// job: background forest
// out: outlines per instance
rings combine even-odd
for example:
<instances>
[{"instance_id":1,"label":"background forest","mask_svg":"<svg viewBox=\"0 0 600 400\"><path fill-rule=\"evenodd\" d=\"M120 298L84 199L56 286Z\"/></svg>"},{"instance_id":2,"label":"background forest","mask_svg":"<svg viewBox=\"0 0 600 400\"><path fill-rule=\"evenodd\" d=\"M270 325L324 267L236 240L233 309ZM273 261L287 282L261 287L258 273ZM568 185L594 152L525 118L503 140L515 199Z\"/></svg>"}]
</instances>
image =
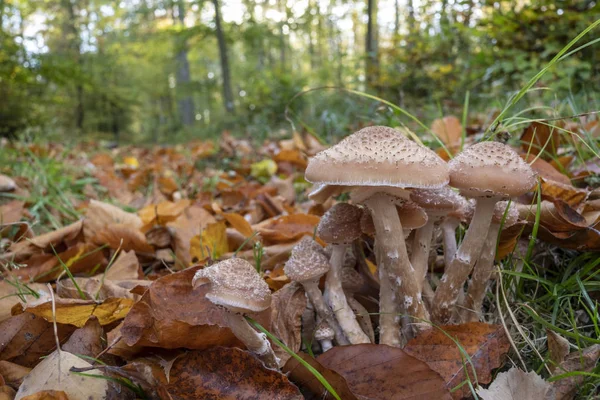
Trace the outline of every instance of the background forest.
<instances>
[{"instance_id":1,"label":"background forest","mask_svg":"<svg viewBox=\"0 0 600 400\"><path fill-rule=\"evenodd\" d=\"M284 110L295 94L312 87L333 86L363 91L402 106L427 122L448 113L460 113L468 93L471 108L493 112L495 106L501 107L513 90L518 90L573 38L600 16L600 4L589 0L554 1L424 0L257 0L0 0L0 133L3 137L22 133L96 138L129 142L167 143L193 137L211 137L225 130L259 139L272 135L287 125ZM395 118L392 111L367 98L333 90L320 90L299 97L290 104L290 118L305 127L327 135L347 134L350 128L362 122ZM600 86L600 55L597 46L588 46L567 57L545 75L536 86L550 89L536 92L533 99L547 106L568 105L567 114L598 109L597 93ZM596 38L592 35L577 46Z\"/></svg>"}]
</instances>

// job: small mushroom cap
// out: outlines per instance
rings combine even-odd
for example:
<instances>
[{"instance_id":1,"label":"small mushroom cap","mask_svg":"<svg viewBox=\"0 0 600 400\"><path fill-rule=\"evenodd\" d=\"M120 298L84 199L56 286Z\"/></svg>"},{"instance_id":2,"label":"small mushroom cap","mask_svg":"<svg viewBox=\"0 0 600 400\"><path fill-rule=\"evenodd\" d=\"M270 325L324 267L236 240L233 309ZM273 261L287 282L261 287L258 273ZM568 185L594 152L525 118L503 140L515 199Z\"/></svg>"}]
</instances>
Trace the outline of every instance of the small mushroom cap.
<instances>
[{"instance_id":1,"label":"small mushroom cap","mask_svg":"<svg viewBox=\"0 0 600 400\"><path fill-rule=\"evenodd\" d=\"M396 206L399 218L403 229L408 230L417 229L422 227L428 222L428 216L425 210L412 201L405 201ZM364 234L373 236L375 233L375 228L372 216L366 208L361 218L361 229Z\"/></svg>"},{"instance_id":2,"label":"small mushroom cap","mask_svg":"<svg viewBox=\"0 0 600 400\"><path fill-rule=\"evenodd\" d=\"M326 321L321 321L318 325L316 329L314 334L314 338L319 341L324 340L333 340L335 336L335 334L334 330L330 327Z\"/></svg>"},{"instance_id":3,"label":"small mushroom cap","mask_svg":"<svg viewBox=\"0 0 600 400\"><path fill-rule=\"evenodd\" d=\"M497 142L482 142L467 148L449 162L450 172L450 185L461 190L462 194L469 197L514 197L527 193L536 183L536 174L533 170L510 146Z\"/></svg>"},{"instance_id":4,"label":"small mushroom cap","mask_svg":"<svg viewBox=\"0 0 600 400\"><path fill-rule=\"evenodd\" d=\"M332 207L322 216L316 232L320 238L327 243L332 244L348 244L359 238L362 234L360 226L360 221L362 214L362 209L356 206L346 203L337 203Z\"/></svg>"},{"instance_id":5,"label":"small mushroom cap","mask_svg":"<svg viewBox=\"0 0 600 400\"><path fill-rule=\"evenodd\" d=\"M339 195L345 192L350 190L350 187L324 184L316 184L313 189L308 195L309 198L319 204L326 202L330 197L334 197Z\"/></svg>"},{"instance_id":6,"label":"small mushroom cap","mask_svg":"<svg viewBox=\"0 0 600 400\"><path fill-rule=\"evenodd\" d=\"M506 218L504 221L503 228L505 229L510 227L514 225L518 222L519 218L519 212L517 208L512 201L509 206L509 203L508 201L502 201L495 204L493 218L491 223L501 224L504 217L506 211ZM508 206L508 212L506 210Z\"/></svg>"},{"instance_id":7,"label":"small mushroom cap","mask_svg":"<svg viewBox=\"0 0 600 400\"><path fill-rule=\"evenodd\" d=\"M292 281L303 282L318 279L329 271L330 265L327 258L323 253L321 246L309 237L305 236L293 249L290 257L284 266L284 272Z\"/></svg>"},{"instance_id":8,"label":"small mushroom cap","mask_svg":"<svg viewBox=\"0 0 600 400\"><path fill-rule=\"evenodd\" d=\"M459 195L458 193L447 186L439 189L415 189L411 192L410 199L429 213L435 213L446 214L460 209L466 206L467 202L465 198Z\"/></svg>"},{"instance_id":9,"label":"small mushroom cap","mask_svg":"<svg viewBox=\"0 0 600 400\"><path fill-rule=\"evenodd\" d=\"M364 128L347 137L336 145L319 153L309 161L305 175L307 181L335 185L358 186L387 186L429 188L441 187L448 182L448 166L435 152L408 139L398 130L382 126L374 126Z\"/></svg>"},{"instance_id":10,"label":"small mushroom cap","mask_svg":"<svg viewBox=\"0 0 600 400\"><path fill-rule=\"evenodd\" d=\"M353 268L342 268L342 274L341 272L342 280L342 288L350 293L354 293L360 291L366 284L366 279L358 272Z\"/></svg>"},{"instance_id":11,"label":"small mushroom cap","mask_svg":"<svg viewBox=\"0 0 600 400\"><path fill-rule=\"evenodd\" d=\"M206 293L206 297L213 303L217 305L222 306L233 312L244 313L253 313L262 311L268 308L271 303L271 293L267 284L260 276L252 264L245 260L237 258L225 260L196 272L192 281L193 288L206 284L210 284L210 290Z\"/></svg>"}]
</instances>

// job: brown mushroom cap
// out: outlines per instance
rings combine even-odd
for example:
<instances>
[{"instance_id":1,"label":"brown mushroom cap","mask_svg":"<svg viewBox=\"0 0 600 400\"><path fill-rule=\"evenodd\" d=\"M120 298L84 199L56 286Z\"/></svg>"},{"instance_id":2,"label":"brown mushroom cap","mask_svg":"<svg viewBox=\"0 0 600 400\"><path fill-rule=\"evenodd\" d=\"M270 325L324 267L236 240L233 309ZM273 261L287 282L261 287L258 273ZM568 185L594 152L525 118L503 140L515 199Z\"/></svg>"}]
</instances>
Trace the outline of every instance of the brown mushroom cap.
<instances>
[{"instance_id":1,"label":"brown mushroom cap","mask_svg":"<svg viewBox=\"0 0 600 400\"><path fill-rule=\"evenodd\" d=\"M439 189L417 189L411 190L410 199L428 212L438 212L445 214L461 209L467 205L466 199L450 188L446 186Z\"/></svg>"},{"instance_id":2,"label":"brown mushroom cap","mask_svg":"<svg viewBox=\"0 0 600 400\"><path fill-rule=\"evenodd\" d=\"M536 174L530 166L510 147L502 143L489 141L476 144L465 149L449 162L450 172L450 185L461 190L461 193L469 197L514 197L527 193L536 183Z\"/></svg>"},{"instance_id":3,"label":"brown mushroom cap","mask_svg":"<svg viewBox=\"0 0 600 400\"><path fill-rule=\"evenodd\" d=\"M310 160L305 175L307 181L335 185L358 186L383 186L433 188L445 185L448 181L448 166L435 152L408 139L400 132L392 128L381 126L373 126L364 128L346 138L336 145L319 153Z\"/></svg>"},{"instance_id":4,"label":"brown mushroom cap","mask_svg":"<svg viewBox=\"0 0 600 400\"><path fill-rule=\"evenodd\" d=\"M210 284L210 290L206 293L206 297L213 303L224 307L233 312L246 313L260 312L268 308L271 303L271 293L267 284L260 276L252 264L245 260L237 258L225 260L196 272L192 281L194 288L206 284Z\"/></svg>"},{"instance_id":5,"label":"brown mushroom cap","mask_svg":"<svg viewBox=\"0 0 600 400\"><path fill-rule=\"evenodd\" d=\"M508 201L503 201L496 203L493 216L492 223L501 224L505 213L506 213L506 218L504 221L503 228L505 229L510 227L514 225L518 222L519 218L519 212L517 208L512 201L509 206L509 203ZM506 210L507 208L508 207L508 213Z\"/></svg>"},{"instance_id":6,"label":"brown mushroom cap","mask_svg":"<svg viewBox=\"0 0 600 400\"><path fill-rule=\"evenodd\" d=\"M291 256L285 264L284 269L285 274L293 281L302 282L317 279L329 271L330 267L327 257L323 254L321 246L309 237L305 236L292 250Z\"/></svg>"},{"instance_id":7,"label":"brown mushroom cap","mask_svg":"<svg viewBox=\"0 0 600 400\"><path fill-rule=\"evenodd\" d=\"M362 214L362 209L356 206L346 203L338 203L332 207L322 216L317 229L317 234L321 239L330 244L348 244L359 238L362 234L360 226L360 222Z\"/></svg>"},{"instance_id":8,"label":"brown mushroom cap","mask_svg":"<svg viewBox=\"0 0 600 400\"><path fill-rule=\"evenodd\" d=\"M335 336L335 333L333 329L329 326L327 322L323 321L321 321L318 325L316 329L314 334L314 338L319 341L324 340L333 340Z\"/></svg>"}]
</instances>

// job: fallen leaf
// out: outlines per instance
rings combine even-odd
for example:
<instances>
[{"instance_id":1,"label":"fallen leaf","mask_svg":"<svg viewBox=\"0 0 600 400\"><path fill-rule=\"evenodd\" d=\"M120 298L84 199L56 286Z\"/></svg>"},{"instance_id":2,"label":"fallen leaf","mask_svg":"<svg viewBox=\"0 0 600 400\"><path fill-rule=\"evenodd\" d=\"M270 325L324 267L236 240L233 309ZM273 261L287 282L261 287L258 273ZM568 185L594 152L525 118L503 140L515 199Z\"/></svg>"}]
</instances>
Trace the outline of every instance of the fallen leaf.
<instances>
[{"instance_id":1,"label":"fallen leaf","mask_svg":"<svg viewBox=\"0 0 600 400\"><path fill-rule=\"evenodd\" d=\"M45 390L39 392L35 394L29 395L21 398L21 400L69 400L69 398L66 393L67 392L61 391L49 390Z\"/></svg>"},{"instance_id":2,"label":"fallen leaf","mask_svg":"<svg viewBox=\"0 0 600 400\"><path fill-rule=\"evenodd\" d=\"M208 224L201 234L193 237L190 242L190 254L192 258L192 262L198 262L207 258L216 260L229 251L226 230L226 224L222 221Z\"/></svg>"},{"instance_id":3,"label":"fallen leaf","mask_svg":"<svg viewBox=\"0 0 600 400\"><path fill-rule=\"evenodd\" d=\"M409 355L401 349L383 345L365 344L345 346L336 346L316 358L323 366L332 370L344 377L352 393L360 400L391 400L420 398L441 399L452 399L443 379L425 363Z\"/></svg>"},{"instance_id":4,"label":"fallen leaf","mask_svg":"<svg viewBox=\"0 0 600 400\"><path fill-rule=\"evenodd\" d=\"M175 400L210 399L237 400L245 399L300 400L304 399L296 387L292 384L286 376L277 371L265 368L260 361L248 352L235 348L213 347L201 352L197 351L189 352L176 359L170 371L169 383L159 388L159 393L165 397Z\"/></svg>"},{"instance_id":5,"label":"fallen leaf","mask_svg":"<svg viewBox=\"0 0 600 400\"><path fill-rule=\"evenodd\" d=\"M550 359L552 363L549 367L552 373L557 368L559 364L563 363L570 352L570 348L568 340L564 338L555 332L549 329L546 329L547 337L547 345L549 352Z\"/></svg>"},{"instance_id":6,"label":"fallen leaf","mask_svg":"<svg viewBox=\"0 0 600 400\"><path fill-rule=\"evenodd\" d=\"M134 304L134 300L122 298L110 298L100 303L92 300L68 299L57 298L55 301L56 316L56 322L62 324L75 326L79 328L83 327L92 316L96 317L101 325L106 325L124 318ZM53 321L53 306L51 301L26 303L22 310L43 318L49 321Z\"/></svg>"},{"instance_id":7,"label":"fallen leaf","mask_svg":"<svg viewBox=\"0 0 600 400\"><path fill-rule=\"evenodd\" d=\"M477 394L484 400L492 400L537 399L547 399L552 389L552 385L548 382L532 371L526 373L517 367L512 367L509 371L505 372L499 373L488 389L484 389L480 387L476 389Z\"/></svg>"},{"instance_id":8,"label":"fallen leaf","mask_svg":"<svg viewBox=\"0 0 600 400\"><path fill-rule=\"evenodd\" d=\"M103 349L103 330L96 317L92 316L88 320L84 326L74 331L66 343L62 345L62 350L80 356L96 357Z\"/></svg>"},{"instance_id":9,"label":"fallen leaf","mask_svg":"<svg viewBox=\"0 0 600 400\"><path fill-rule=\"evenodd\" d=\"M140 210L138 213L143 223L144 229L141 229L145 232L153 226L156 225L164 225L177 219L184 211L184 210L190 206L191 201L186 199L175 202L165 201L155 205L149 205Z\"/></svg>"},{"instance_id":10,"label":"fallen leaf","mask_svg":"<svg viewBox=\"0 0 600 400\"><path fill-rule=\"evenodd\" d=\"M558 171L553 165L541 158L536 156L535 154L530 153L528 154L522 154L520 155L531 167L538 175L546 180L553 181L566 185L571 185L571 181L569 177Z\"/></svg>"},{"instance_id":11,"label":"fallen leaf","mask_svg":"<svg viewBox=\"0 0 600 400\"><path fill-rule=\"evenodd\" d=\"M117 224L115 223L104 227L95 233L90 239L90 241L98 245L107 245L114 250L121 249L127 251L134 251L138 253L153 253L154 249L152 247L147 241L146 236L136 227L126 224Z\"/></svg>"},{"instance_id":12,"label":"fallen leaf","mask_svg":"<svg viewBox=\"0 0 600 400\"><path fill-rule=\"evenodd\" d=\"M107 227L108 227L118 224L128 227L133 230L139 230L142 225L142 220L135 214L129 213L114 205L94 200L91 200L85 215L83 226L84 235L87 240L90 240L96 236Z\"/></svg>"},{"instance_id":13,"label":"fallen leaf","mask_svg":"<svg viewBox=\"0 0 600 400\"><path fill-rule=\"evenodd\" d=\"M569 183L565 184L543 178L541 180L542 194L545 199L554 200L559 200L564 202L573 208L576 208L586 200L589 194L589 190L574 187Z\"/></svg>"},{"instance_id":14,"label":"fallen leaf","mask_svg":"<svg viewBox=\"0 0 600 400\"><path fill-rule=\"evenodd\" d=\"M251 176L255 178L260 179L259 178L267 180L276 173L277 169L277 164L272 159L266 159L255 163L251 164Z\"/></svg>"},{"instance_id":15,"label":"fallen leaf","mask_svg":"<svg viewBox=\"0 0 600 400\"><path fill-rule=\"evenodd\" d=\"M108 380L74 374L68 370L73 367L81 368L92 367L91 364L68 352L57 350L44 359L32 370L28 376L24 378L23 382L17 393L15 400L19 400L25 397L44 390L51 390L64 391L67 395L69 400L100 400L105 399L108 391ZM90 370L86 374L103 375L99 370Z\"/></svg>"},{"instance_id":16,"label":"fallen leaf","mask_svg":"<svg viewBox=\"0 0 600 400\"><path fill-rule=\"evenodd\" d=\"M12 307L20 302L21 298L16 294L20 294L24 299L30 296L33 296L27 288L33 291L39 294L40 293L48 292L48 288L45 284L35 283L26 284L28 288L23 287L21 283L17 284L11 281L3 280L0 283L0 322L12 316L11 311Z\"/></svg>"},{"instance_id":17,"label":"fallen leaf","mask_svg":"<svg viewBox=\"0 0 600 400\"><path fill-rule=\"evenodd\" d=\"M5 383L10 386L14 389L18 389L21 384L24 377L28 375L31 369L8 361L0 361L0 376L4 379Z\"/></svg>"},{"instance_id":18,"label":"fallen leaf","mask_svg":"<svg viewBox=\"0 0 600 400\"><path fill-rule=\"evenodd\" d=\"M560 142L559 132L557 128L546 124L534 121L525 129L521 137L521 147L524 152L538 155L543 150L544 154L542 156L545 158L551 158L551 155L556 155Z\"/></svg>"},{"instance_id":19,"label":"fallen leaf","mask_svg":"<svg viewBox=\"0 0 600 400\"><path fill-rule=\"evenodd\" d=\"M594 345L579 351L574 351L555 369L554 374L557 375L578 371L589 372L594 369L600 357L600 345ZM581 383L585 380L586 376L573 374L553 382L553 388L556 399L563 400L573 399L575 395L580 387Z\"/></svg>"},{"instance_id":20,"label":"fallen leaf","mask_svg":"<svg viewBox=\"0 0 600 400\"><path fill-rule=\"evenodd\" d=\"M40 357L45 356L57 348L52 324L41 318L27 312L12 317L4 321L0 322L0 360L9 361L27 367L33 367L40 361ZM74 330L74 327L58 324L58 337L60 342L64 342Z\"/></svg>"},{"instance_id":21,"label":"fallen leaf","mask_svg":"<svg viewBox=\"0 0 600 400\"><path fill-rule=\"evenodd\" d=\"M16 394L15 390L11 387L6 385L2 386L0 386L0 400L14 400L14 398Z\"/></svg>"},{"instance_id":22,"label":"fallen leaf","mask_svg":"<svg viewBox=\"0 0 600 400\"><path fill-rule=\"evenodd\" d=\"M18 200L13 200L5 204L0 205L0 225L5 225L12 224L19 221L23 215L25 202Z\"/></svg>"},{"instance_id":23,"label":"fallen leaf","mask_svg":"<svg viewBox=\"0 0 600 400\"><path fill-rule=\"evenodd\" d=\"M29 239L14 243L8 248L8 253L4 254L4 259L12 259L15 261L20 261L39 253L44 252L50 252L52 247L57 248L61 243L66 242L67 245L75 243L77 237L82 231L84 221L80 220L79 221L54 231Z\"/></svg>"},{"instance_id":24,"label":"fallen leaf","mask_svg":"<svg viewBox=\"0 0 600 400\"><path fill-rule=\"evenodd\" d=\"M408 342L404 350L408 354L426 363L444 379L448 389L452 390L463 383L469 377L473 382L475 375L473 370L474 366L479 385L490 383L492 379L491 371L501 366L510 345L502 326L476 322L466 323L466 324L442 326L438 328L430 329ZM452 391L452 397L457 399L469 394L468 384ZM471 359L472 365L466 361L458 346L459 343Z\"/></svg>"},{"instance_id":25,"label":"fallen leaf","mask_svg":"<svg viewBox=\"0 0 600 400\"><path fill-rule=\"evenodd\" d=\"M205 298L205 294L209 289L209 285L202 285L196 289L192 288L191 282L195 272L201 267L192 267L182 271L162 277L152 283L137 303L132 307L121 328L121 333L125 344L129 346L143 346L169 348L205 349L214 346L244 346L227 327L223 309L218 307ZM269 309L255 317L264 326L269 326Z\"/></svg>"},{"instance_id":26,"label":"fallen leaf","mask_svg":"<svg viewBox=\"0 0 600 400\"><path fill-rule=\"evenodd\" d=\"M193 205L184 210L180 216L175 220L166 225L173 230L174 243L175 247L175 255L178 267L182 269L192 264L192 258L190 254L190 242L193 237L200 234L205 227L209 224L216 222L216 219L207 211L202 207L197 205Z\"/></svg>"},{"instance_id":27,"label":"fallen leaf","mask_svg":"<svg viewBox=\"0 0 600 400\"><path fill-rule=\"evenodd\" d=\"M119 280L113 281L106 279L101 274L90 278L83 278L75 277L74 282L70 279L66 279L60 280L57 284L57 293L60 297L70 299L81 299L80 293L75 284L76 284L85 296L87 300L93 300L102 301L111 298L125 298L134 300L138 300L140 296L130 292L132 289L139 286L148 286L153 282L146 280Z\"/></svg>"},{"instance_id":28,"label":"fallen leaf","mask_svg":"<svg viewBox=\"0 0 600 400\"><path fill-rule=\"evenodd\" d=\"M305 156L299 151L295 149L291 149L285 150L285 149L280 151L273 157L273 161L278 162L288 162L294 165L303 170L307 168L307 161Z\"/></svg>"},{"instance_id":29,"label":"fallen leaf","mask_svg":"<svg viewBox=\"0 0 600 400\"><path fill-rule=\"evenodd\" d=\"M301 332L302 325L301 321L301 317L307 305L307 300L304 291L300 285L296 283L289 283L272 295L271 308L271 327L270 332L280 339L286 346L296 353L299 351L302 343ZM273 350L280 361L281 366L285 364L291 355L279 346L274 346Z\"/></svg>"},{"instance_id":30,"label":"fallen leaf","mask_svg":"<svg viewBox=\"0 0 600 400\"><path fill-rule=\"evenodd\" d=\"M15 190L17 186L14 180L11 178L5 175L0 174L0 192L9 192Z\"/></svg>"},{"instance_id":31,"label":"fallen leaf","mask_svg":"<svg viewBox=\"0 0 600 400\"><path fill-rule=\"evenodd\" d=\"M290 358L282 369L289 377L289 379L299 387L303 393L306 400L330 400L334 398L312 372L294 358ZM351 391L345 379L338 373L321 365L316 359L307 354L302 352L297 355L319 372L327 381L342 400L358 400L356 396Z\"/></svg>"},{"instance_id":32,"label":"fallen leaf","mask_svg":"<svg viewBox=\"0 0 600 400\"><path fill-rule=\"evenodd\" d=\"M463 129L459 119L454 116L447 116L440 119L435 119L432 124L431 131L446 145L452 146L461 142Z\"/></svg>"},{"instance_id":33,"label":"fallen leaf","mask_svg":"<svg viewBox=\"0 0 600 400\"><path fill-rule=\"evenodd\" d=\"M306 214L293 214L273 218L262 222L252 227L259 232L264 241L268 244L275 242L282 242L296 240L300 239L303 235L313 235L316 227L321 219L318 216Z\"/></svg>"},{"instance_id":34,"label":"fallen leaf","mask_svg":"<svg viewBox=\"0 0 600 400\"><path fill-rule=\"evenodd\" d=\"M245 218L239 214L235 213L222 213L221 215L226 219L229 224L246 238L253 236L254 232L251 226Z\"/></svg>"},{"instance_id":35,"label":"fallen leaf","mask_svg":"<svg viewBox=\"0 0 600 400\"><path fill-rule=\"evenodd\" d=\"M140 273L140 265L137 257L134 251L121 251L117 257L111 265L107 267L107 269L104 274L105 279L114 281L121 280L129 280L142 278L144 273Z\"/></svg>"}]
</instances>

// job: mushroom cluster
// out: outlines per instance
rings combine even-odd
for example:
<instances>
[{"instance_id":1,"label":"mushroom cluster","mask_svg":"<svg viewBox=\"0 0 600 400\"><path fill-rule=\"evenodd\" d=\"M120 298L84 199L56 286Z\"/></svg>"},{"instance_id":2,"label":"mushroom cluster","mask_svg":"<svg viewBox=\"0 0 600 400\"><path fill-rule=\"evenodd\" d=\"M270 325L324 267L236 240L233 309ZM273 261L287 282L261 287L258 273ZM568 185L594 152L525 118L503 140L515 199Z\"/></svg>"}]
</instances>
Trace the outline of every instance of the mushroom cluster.
<instances>
[{"instance_id":1,"label":"mushroom cluster","mask_svg":"<svg viewBox=\"0 0 600 400\"><path fill-rule=\"evenodd\" d=\"M519 217L516 207L509 201L529 192L536 185L536 174L510 146L495 142L482 142L469 147L447 163L430 149L410 140L401 131L388 127L374 126L365 128L349 136L336 145L317 154L309 162L304 178L316 186L309 197L317 203L326 203L332 197L344 193L350 193L350 203L335 203L322 217L317 234L328 246L330 257L326 258L327 251L311 239L305 239L295 247L284 271L289 277L304 284L309 280L308 297L318 314L319 338L328 349L330 336L336 344L374 342L378 332L379 343L400 347L416 334L431 327L431 323L444 324L479 320L488 282L493 276L496 245L500 230L516 223ZM355 297L359 292L366 298L376 299L379 311L369 313ZM438 250L445 266L441 280L429 268L434 265ZM461 224L468 225L463 239L458 246L456 231ZM374 261L365 256L363 243L373 250ZM326 273L324 291L318 287L318 277ZM438 236L443 244L443 258L436 245ZM368 266L371 261L378 267L374 274ZM378 329L373 330L373 322L378 323Z\"/></svg>"}]
</instances>

